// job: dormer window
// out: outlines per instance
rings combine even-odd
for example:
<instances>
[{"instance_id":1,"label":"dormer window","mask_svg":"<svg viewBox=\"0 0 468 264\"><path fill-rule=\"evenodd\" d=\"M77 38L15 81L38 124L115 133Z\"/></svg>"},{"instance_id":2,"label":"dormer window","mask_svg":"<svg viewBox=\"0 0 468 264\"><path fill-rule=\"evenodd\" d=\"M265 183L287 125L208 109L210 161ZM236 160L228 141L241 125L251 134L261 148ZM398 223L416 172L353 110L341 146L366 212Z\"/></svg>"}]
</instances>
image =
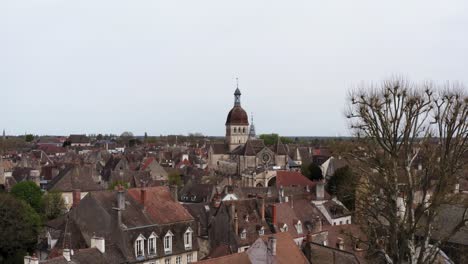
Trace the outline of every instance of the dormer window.
<instances>
[{"instance_id":1,"label":"dormer window","mask_svg":"<svg viewBox=\"0 0 468 264\"><path fill-rule=\"evenodd\" d=\"M264 235L264 230L265 230L263 226L261 227L260 228L258 232L259 235Z\"/></svg>"},{"instance_id":2,"label":"dormer window","mask_svg":"<svg viewBox=\"0 0 468 264\"><path fill-rule=\"evenodd\" d=\"M193 230L189 227L188 227L184 234L184 246L186 250L188 250L192 249L192 240Z\"/></svg>"},{"instance_id":3,"label":"dormer window","mask_svg":"<svg viewBox=\"0 0 468 264\"><path fill-rule=\"evenodd\" d=\"M283 232L287 232L288 230L288 226L285 224L283 224L281 228L280 226L280 231Z\"/></svg>"},{"instance_id":4,"label":"dormer window","mask_svg":"<svg viewBox=\"0 0 468 264\"><path fill-rule=\"evenodd\" d=\"M247 233L245 229L244 228L240 234L240 238L242 239L246 239L246 235Z\"/></svg>"},{"instance_id":5,"label":"dormer window","mask_svg":"<svg viewBox=\"0 0 468 264\"><path fill-rule=\"evenodd\" d=\"M172 237L174 236L172 232L169 230L164 237L164 253L167 254L171 254L172 252Z\"/></svg>"},{"instance_id":6,"label":"dormer window","mask_svg":"<svg viewBox=\"0 0 468 264\"><path fill-rule=\"evenodd\" d=\"M135 254L137 258L145 257L144 256L144 241L146 240L144 236L140 234L136 240L135 243Z\"/></svg>"},{"instance_id":7,"label":"dormer window","mask_svg":"<svg viewBox=\"0 0 468 264\"><path fill-rule=\"evenodd\" d=\"M148 239L148 254L151 255L156 255L156 241L157 235L153 232Z\"/></svg>"},{"instance_id":8,"label":"dormer window","mask_svg":"<svg viewBox=\"0 0 468 264\"><path fill-rule=\"evenodd\" d=\"M302 225L300 221L298 221L296 225L296 229L298 234L302 234L303 232L303 230Z\"/></svg>"}]
</instances>

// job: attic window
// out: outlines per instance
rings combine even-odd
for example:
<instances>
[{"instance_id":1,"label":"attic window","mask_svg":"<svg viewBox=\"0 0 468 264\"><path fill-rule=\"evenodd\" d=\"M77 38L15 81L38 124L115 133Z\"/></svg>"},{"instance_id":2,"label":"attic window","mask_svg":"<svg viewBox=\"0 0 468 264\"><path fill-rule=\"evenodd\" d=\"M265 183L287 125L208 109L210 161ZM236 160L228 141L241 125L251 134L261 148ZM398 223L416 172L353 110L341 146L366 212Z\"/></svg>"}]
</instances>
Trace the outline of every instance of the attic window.
<instances>
[{"instance_id":1,"label":"attic window","mask_svg":"<svg viewBox=\"0 0 468 264\"><path fill-rule=\"evenodd\" d=\"M281 232L287 232L288 231L288 227L287 224L283 224L283 225L280 229Z\"/></svg>"},{"instance_id":2,"label":"attic window","mask_svg":"<svg viewBox=\"0 0 468 264\"><path fill-rule=\"evenodd\" d=\"M151 255L156 255L156 241L157 235L153 232L148 239L148 254Z\"/></svg>"},{"instance_id":3,"label":"attic window","mask_svg":"<svg viewBox=\"0 0 468 264\"><path fill-rule=\"evenodd\" d=\"M143 257L144 255L144 243L145 237L140 234L136 240L135 243L135 254L137 258Z\"/></svg>"},{"instance_id":4,"label":"attic window","mask_svg":"<svg viewBox=\"0 0 468 264\"><path fill-rule=\"evenodd\" d=\"M189 226L184 234L184 245L186 250L188 250L192 249L192 239L193 231Z\"/></svg>"},{"instance_id":5,"label":"attic window","mask_svg":"<svg viewBox=\"0 0 468 264\"><path fill-rule=\"evenodd\" d=\"M246 233L247 233L245 229L244 228L240 235L241 239L246 239Z\"/></svg>"},{"instance_id":6,"label":"attic window","mask_svg":"<svg viewBox=\"0 0 468 264\"><path fill-rule=\"evenodd\" d=\"M259 232L258 230L259 235L264 235L264 227L262 226L259 230Z\"/></svg>"},{"instance_id":7,"label":"attic window","mask_svg":"<svg viewBox=\"0 0 468 264\"><path fill-rule=\"evenodd\" d=\"M167 254L171 254L172 252L172 237L174 236L172 232L169 230L164 237L164 253Z\"/></svg>"},{"instance_id":8,"label":"attic window","mask_svg":"<svg viewBox=\"0 0 468 264\"><path fill-rule=\"evenodd\" d=\"M300 221L298 221L296 225L296 229L298 234L302 234L303 232L303 230L302 225Z\"/></svg>"}]
</instances>

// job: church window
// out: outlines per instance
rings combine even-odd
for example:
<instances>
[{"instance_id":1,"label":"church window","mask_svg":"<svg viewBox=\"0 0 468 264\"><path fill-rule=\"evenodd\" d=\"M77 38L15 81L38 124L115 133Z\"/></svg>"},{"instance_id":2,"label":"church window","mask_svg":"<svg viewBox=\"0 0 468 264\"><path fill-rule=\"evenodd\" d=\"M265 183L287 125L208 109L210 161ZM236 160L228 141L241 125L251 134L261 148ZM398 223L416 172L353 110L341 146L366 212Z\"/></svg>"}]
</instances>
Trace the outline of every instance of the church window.
<instances>
[{"instance_id":1,"label":"church window","mask_svg":"<svg viewBox=\"0 0 468 264\"><path fill-rule=\"evenodd\" d=\"M247 132L246 131L245 126L243 129L243 133Z\"/></svg>"},{"instance_id":2,"label":"church window","mask_svg":"<svg viewBox=\"0 0 468 264\"><path fill-rule=\"evenodd\" d=\"M237 133L237 129L238 128L234 127L234 133Z\"/></svg>"}]
</instances>

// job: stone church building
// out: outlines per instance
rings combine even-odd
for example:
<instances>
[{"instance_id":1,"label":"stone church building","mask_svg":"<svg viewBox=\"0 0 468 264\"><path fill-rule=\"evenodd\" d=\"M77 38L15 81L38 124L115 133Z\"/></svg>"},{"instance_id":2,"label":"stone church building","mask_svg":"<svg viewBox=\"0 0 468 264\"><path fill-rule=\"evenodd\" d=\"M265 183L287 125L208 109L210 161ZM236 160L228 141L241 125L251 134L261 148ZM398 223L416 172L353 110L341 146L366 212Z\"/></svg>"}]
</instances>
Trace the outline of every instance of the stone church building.
<instances>
[{"instance_id":1,"label":"stone church building","mask_svg":"<svg viewBox=\"0 0 468 264\"><path fill-rule=\"evenodd\" d=\"M208 153L208 167L226 174L239 176L243 186L265 186L274 185L275 171L281 169L286 169L288 160L288 152L286 146L279 140L273 146L267 147L262 140L256 137L253 123L249 125L248 115L241 105L241 93L238 87L234 94L234 106L228 113L225 125L226 129L225 141L211 144Z\"/></svg>"}]
</instances>

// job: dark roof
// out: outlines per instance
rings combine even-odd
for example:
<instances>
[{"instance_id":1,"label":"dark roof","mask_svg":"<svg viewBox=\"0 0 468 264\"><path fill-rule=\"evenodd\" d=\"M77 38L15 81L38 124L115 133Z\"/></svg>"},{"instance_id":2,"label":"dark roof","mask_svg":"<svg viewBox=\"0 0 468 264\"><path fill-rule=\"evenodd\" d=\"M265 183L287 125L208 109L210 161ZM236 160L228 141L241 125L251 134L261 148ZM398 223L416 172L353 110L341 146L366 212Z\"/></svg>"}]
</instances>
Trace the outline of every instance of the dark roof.
<instances>
[{"instance_id":1,"label":"dark roof","mask_svg":"<svg viewBox=\"0 0 468 264\"><path fill-rule=\"evenodd\" d=\"M351 212L346 208L342 205L332 200L330 200L323 203L324 208L328 211L329 214L333 219L340 218L342 217L351 215Z\"/></svg>"},{"instance_id":2,"label":"dark roof","mask_svg":"<svg viewBox=\"0 0 468 264\"><path fill-rule=\"evenodd\" d=\"M68 139L71 143L77 143L79 144L90 143L90 138L85 135L70 135Z\"/></svg>"},{"instance_id":3,"label":"dark roof","mask_svg":"<svg viewBox=\"0 0 468 264\"><path fill-rule=\"evenodd\" d=\"M353 254L349 252L343 251L336 248L329 247L321 245L316 243L311 242L306 245L310 253L310 260L312 264L318 263L343 264L359 264L360 262L357 257Z\"/></svg>"},{"instance_id":4,"label":"dark roof","mask_svg":"<svg viewBox=\"0 0 468 264\"><path fill-rule=\"evenodd\" d=\"M95 172L93 167L89 166L81 166L69 165L64 169L56 176L51 180L47 186L47 190L52 191L66 192L70 192L76 189L86 192L92 191L103 190L104 188L97 182L95 180L92 176L97 176L97 172Z\"/></svg>"},{"instance_id":5,"label":"dark roof","mask_svg":"<svg viewBox=\"0 0 468 264\"><path fill-rule=\"evenodd\" d=\"M222 143L214 143L210 145L210 146L214 154L226 154L228 153L228 149L226 144Z\"/></svg>"},{"instance_id":6,"label":"dark roof","mask_svg":"<svg viewBox=\"0 0 468 264\"><path fill-rule=\"evenodd\" d=\"M226 125L249 125L248 116L244 109L239 105L237 105L233 107L228 114L226 121Z\"/></svg>"},{"instance_id":7,"label":"dark roof","mask_svg":"<svg viewBox=\"0 0 468 264\"><path fill-rule=\"evenodd\" d=\"M272 151L277 155L287 155L288 153L286 146L281 142L280 137L278 137L278 139L276 143L272 146Z\"/></svg>"},{"instance_id":8,"label":"dark roof","mask_svg":"<svg viewBox=\"0 0 468 264\"><path fill-rule=\"evenodd\" d=\"M238 147L231 152L231 153L235 155L254 156L266 147L263 140L259 139L253 139L249 138L246 143L246 144L238 146Z\"/></svg>"}]
</instances>

